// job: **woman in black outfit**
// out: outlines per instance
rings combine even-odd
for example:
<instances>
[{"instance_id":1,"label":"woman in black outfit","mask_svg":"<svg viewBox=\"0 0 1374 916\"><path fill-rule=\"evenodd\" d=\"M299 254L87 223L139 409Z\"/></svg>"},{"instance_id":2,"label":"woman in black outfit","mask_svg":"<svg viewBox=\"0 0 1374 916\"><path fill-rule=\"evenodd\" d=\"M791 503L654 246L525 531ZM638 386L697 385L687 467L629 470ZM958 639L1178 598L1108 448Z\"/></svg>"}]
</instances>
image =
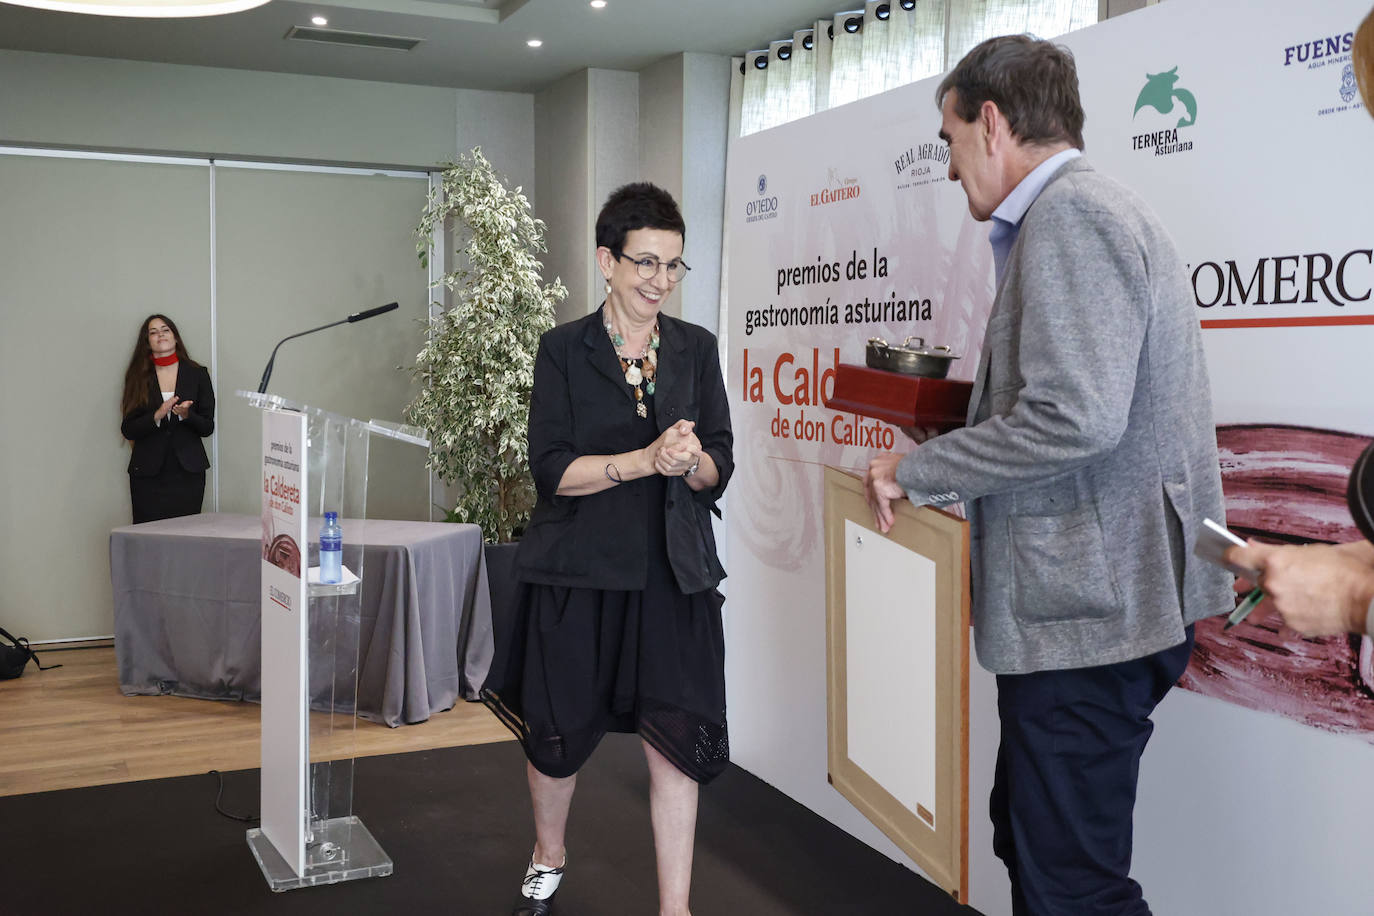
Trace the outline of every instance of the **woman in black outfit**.
<instances>
[{"instance_id":1,"label":"woman in black outfit","mask_svg":"<svg viewBox=\"0 0 1374 916\"><path fill-rule=\"evenodd\" d=\"M123 436L132 443L132 452L128 467L134 524L194 514L201 512L208 460L202 440L214 431L214 395L207 369L191 360L173 322L164 315L152 315L142 323L126 373L121 404Z\"/></svg>"},{"instance_id":2,"label":"woman in black outfit","mask_svg":"<svg viewBox=\"0 0 1374 916\"><path fill-rule=\"evenodd\" d=\"M525 750L537 839L515 914L547 914L565 864L564 833L578 770L607 731L639 733L648 763L661 914L687 914L698 788L721 773L728 763L721 595L715 588L724 574L716 555L710 517L733 469L731 427L715 337L706 330L659 312L688 269L682 257L685 225L670 194L643 182L613 192L596 222L597 262L606 280L606 299L598 311L545 333L535 360L528 449L539 498L518 552L513 634L501 642L483 694L485 702L519 738Z\"/></svg>"}]
</instances>

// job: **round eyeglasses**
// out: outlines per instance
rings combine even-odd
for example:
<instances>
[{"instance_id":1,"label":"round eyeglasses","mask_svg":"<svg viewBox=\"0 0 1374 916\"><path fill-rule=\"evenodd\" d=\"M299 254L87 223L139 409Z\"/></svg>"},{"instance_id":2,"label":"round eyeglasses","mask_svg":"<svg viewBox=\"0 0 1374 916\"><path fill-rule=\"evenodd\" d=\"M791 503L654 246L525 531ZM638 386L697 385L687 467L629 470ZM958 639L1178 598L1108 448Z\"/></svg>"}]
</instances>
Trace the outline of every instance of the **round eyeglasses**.
<instances>
[{"instance_id":1,"label":"round eyeglasses","mask_svg":"<svg viewBox=\"0 0 1374 916\"><path fill-rule=\"evenodd\" d=\"M675 283L681 281L691 268L679 258L664 262L653 256L647 256L640 258L635 258L618 251L614 253L616 258L628 260L635 265L638 275L643 279L652 279L658 275L660 269L666 268L668 279Z\"/></svg>"}]
</instances>

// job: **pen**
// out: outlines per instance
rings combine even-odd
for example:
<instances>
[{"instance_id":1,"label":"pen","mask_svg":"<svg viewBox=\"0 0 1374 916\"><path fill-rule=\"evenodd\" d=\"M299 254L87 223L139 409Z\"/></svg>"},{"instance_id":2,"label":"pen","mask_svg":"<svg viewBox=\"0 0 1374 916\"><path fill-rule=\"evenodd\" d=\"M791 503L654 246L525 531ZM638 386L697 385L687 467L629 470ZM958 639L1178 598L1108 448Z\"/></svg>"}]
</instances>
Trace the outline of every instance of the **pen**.
<instances>
[{"instance_id":1,"label":"pen","mask_svg":"<svg viewBox=\"0 0 1374 916\"><path fill-rule=\"evenodd\" d=\"M1264 598L1263 588L1257 587L1250 591L1242 601L1229 616L1222 630L1228 630L1245 619L1249 614Z\"/></svg>"}]
</instances>

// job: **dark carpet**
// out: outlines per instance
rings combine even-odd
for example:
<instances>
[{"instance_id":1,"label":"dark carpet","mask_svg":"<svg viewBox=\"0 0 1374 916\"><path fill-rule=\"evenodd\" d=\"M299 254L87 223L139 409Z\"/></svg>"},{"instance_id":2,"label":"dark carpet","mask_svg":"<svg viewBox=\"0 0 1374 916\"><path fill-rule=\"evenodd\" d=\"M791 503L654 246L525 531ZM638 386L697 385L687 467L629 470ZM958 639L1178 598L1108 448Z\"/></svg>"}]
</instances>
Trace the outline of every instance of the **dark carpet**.
<instances>
[{"instance_id":1,"label":"dark carpet","mask_svg":"<svg viewBox=\"0 0 1374 916\"><path fill-rule=\"evenodd\" d=\"M513 742L358 759L355 781L355 811L396 864L392 876L271 893L245 841L245 827L214 812L215 776L202 775L0 798L0 915L19 916L58 914L454 914L458 916L505 916L514 902L533 840L522 753ZM879 854L746 772L734 766L701 793L692 899L694 916L872 916L976 914L907 869ZM658 911L646 771L637 737L610 734L580 775L568 833L569 867L555 905L554 916L651 916ZM233 813L257 811L258 771L226 773L223 807Z\"/></svg>"}]
</instances>

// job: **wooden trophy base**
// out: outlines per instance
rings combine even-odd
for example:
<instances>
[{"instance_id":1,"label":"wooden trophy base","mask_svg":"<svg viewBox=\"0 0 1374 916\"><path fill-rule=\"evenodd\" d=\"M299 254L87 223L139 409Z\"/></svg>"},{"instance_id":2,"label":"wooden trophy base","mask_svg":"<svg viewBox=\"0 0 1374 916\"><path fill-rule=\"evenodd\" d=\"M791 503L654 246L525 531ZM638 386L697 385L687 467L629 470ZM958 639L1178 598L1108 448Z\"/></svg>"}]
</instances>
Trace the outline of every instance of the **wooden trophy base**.
<instances>
[{"instance_id":1,"label":"wooden trophy base","mask_svg":"<svg viewBox=\"0 0 1374 916\"><path fill-rule=\"evenodd\" d=\"M970 382L914 376L850 364L840 364L837 368L832 396L824 401L828 409L850 412L901 426L935 427L941 432L965 426L968 403L973 387Z\"/></svg>"}]
</instances>

